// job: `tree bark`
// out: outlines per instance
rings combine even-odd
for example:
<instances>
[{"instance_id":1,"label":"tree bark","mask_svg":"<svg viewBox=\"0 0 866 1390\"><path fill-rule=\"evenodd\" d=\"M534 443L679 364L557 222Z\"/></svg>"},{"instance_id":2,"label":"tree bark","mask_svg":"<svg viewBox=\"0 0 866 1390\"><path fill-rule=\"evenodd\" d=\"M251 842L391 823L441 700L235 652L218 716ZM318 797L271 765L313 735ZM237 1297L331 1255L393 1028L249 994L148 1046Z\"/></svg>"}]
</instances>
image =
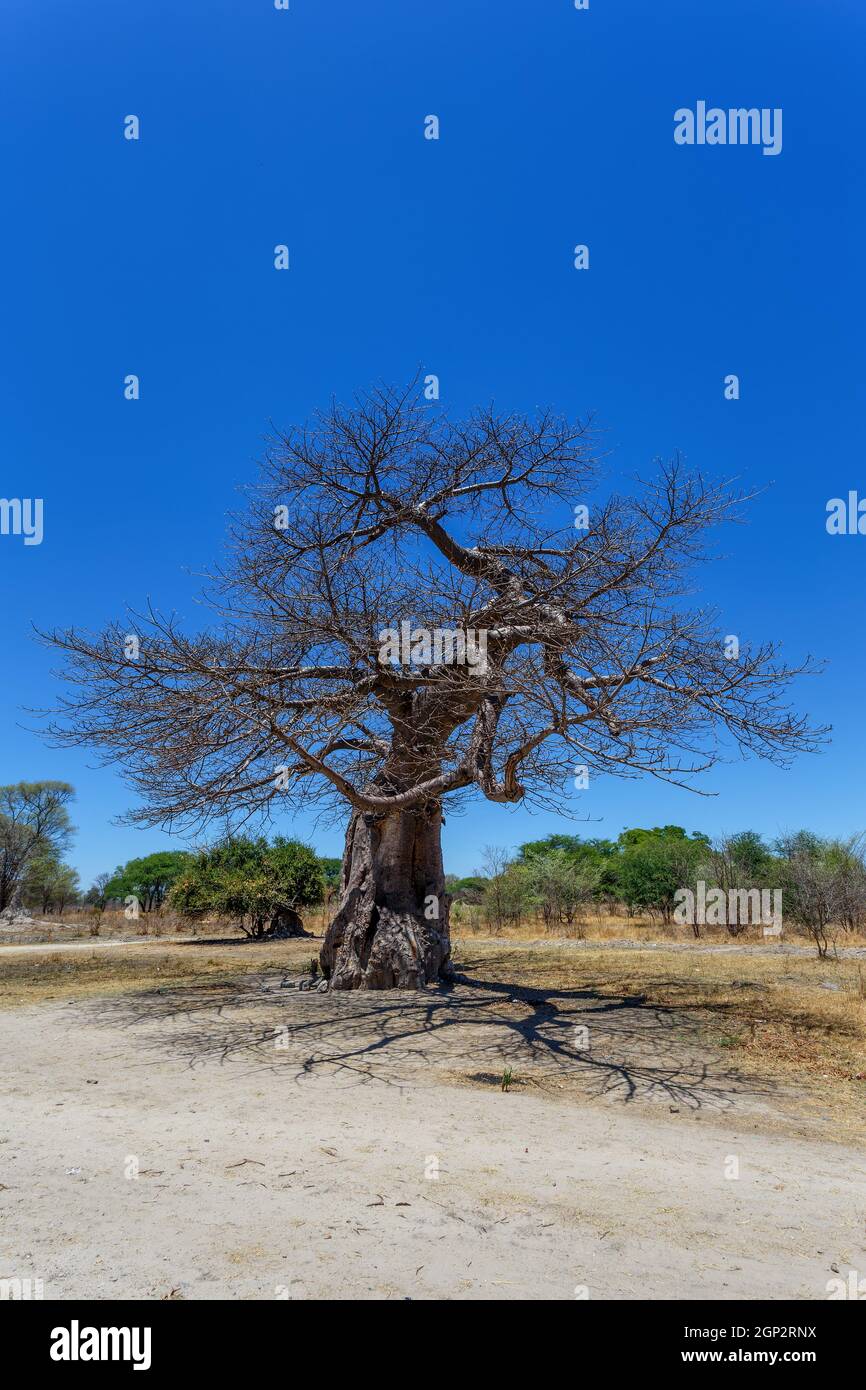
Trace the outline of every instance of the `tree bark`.
<instances>
[{"instance_id":1,"label":"tree bark","mask_svg":"<svg viewBox=\"0 0 866 1390\"><path fill-rule=\"evenodd\" d=\"M327 931L320 955L322 970L332 989L419 989L451 976L449 921L450 896L445 891L441 846L441 805L431 802L426 808L382 817L353 812L347 833L342 867L340 905Z\"/></svg>"},{"instance_id":2,"label":"tree bark","mask_svg":"<svg viewBox=\"0 0 866 1390\"><path fill-rule=\"evenodd\" d=\"M299 914L293 908L281 908L271 918L268 933L272 938L281 939L292 937L300 937L312 935L305 928L303 921Z\"/></svg>"}]
</instances>

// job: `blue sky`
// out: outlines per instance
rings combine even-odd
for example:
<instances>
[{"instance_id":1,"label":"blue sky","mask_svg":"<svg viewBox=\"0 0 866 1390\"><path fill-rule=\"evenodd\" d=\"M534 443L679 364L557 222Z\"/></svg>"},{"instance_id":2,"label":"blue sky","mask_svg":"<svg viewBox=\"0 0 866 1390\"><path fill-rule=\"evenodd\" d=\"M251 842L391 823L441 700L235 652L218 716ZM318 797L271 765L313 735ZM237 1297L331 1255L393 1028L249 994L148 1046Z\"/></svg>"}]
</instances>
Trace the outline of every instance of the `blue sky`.
<instances>
[{"instance_id":1,"label":"blue sky","mask_svg":"<svg viewBox=\"0 0 866 1390\"><path fill-rule=\"evenodd\" d=\"M578 12L569 0L435 1L292 0L288 13L263 0L6 2L1 19L0 132L5 200L0 496L44 498L44 543L0 535L3 677L0 687L0 781L60 777L77 786L75 862L83 878L170 841L165 835L111 825L130 800L117 769L95 769L92 754L46 748L21 707L48 705L57 695L50 654L31 642L30 624L98 626L147 599L199 623L194 572L218 557L237 486L252 478L270 422L284 427L376 380L406 381L419 366L440 376L443 406L457 414L492 399L503 408L596 412L614 484L679 448L694 467L772 486L750 508L750 524L723 537L725 558L699 575L703 596L721 608L726 632L778 640L791 661L810 651L830 664L795 692L799 704L835 729L829 749L784 771L756 762L725 765L705 779L709 800L653 782L596 781L576 808L594 818L585 833L615 835L626 825L676 822L711 832L750 826L770 834L805 823L826 834L865 828L862 647L866 536L827 536L826 501L866 487L864 323L864 119L859 87L866 13L857 0L731 0L724 5L597 0ZM756 147L676 146L673 113L696 103L783 109L783 152L768 158ZM478 866L486 843L512 844L563 828L562 819L477 802L445 826L447 867L464 873ZM321 852L340 852L336 829L312 836ZM123 400L125 374L140 375L141 400ZM291 270L273 270L275 244L290 246ZM590 246L590 270L572 268L575 244ZM122 138L126 114L141 119L140 141ZM439 115L440 140L423 139L424 116ZM740 376L740 400L723 399L726 374Z\"/></svg>"}]
</instances>

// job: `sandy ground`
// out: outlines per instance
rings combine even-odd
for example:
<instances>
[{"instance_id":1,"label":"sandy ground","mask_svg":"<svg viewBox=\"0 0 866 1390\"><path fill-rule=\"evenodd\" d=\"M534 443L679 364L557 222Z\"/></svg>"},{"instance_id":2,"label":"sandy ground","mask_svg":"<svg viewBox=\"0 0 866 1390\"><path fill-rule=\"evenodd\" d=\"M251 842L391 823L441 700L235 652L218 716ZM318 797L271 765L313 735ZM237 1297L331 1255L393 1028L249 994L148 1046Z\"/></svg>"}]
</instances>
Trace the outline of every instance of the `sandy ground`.
<instances>
[{"instance_id":1,"label":"sandy ground","mask_svg":"<svg viewBox=\"0 0 866 1390\"><path fill-rule=\"evenodd\" d=\"M471 980L443 993L358 996L300 994L250 976L237 985L197 987L51 1003L0 1013L3 1070L0 1118L0 1278L42 1278L46 1298L343 1298L572 1299L584 1289L590 1298L823 1298L835 1271L866 1270L866 1159L822 1134L820 1116L796 1124L796 1095L759 1093L700 1045L687 1020L621 1001L537 999ZM498 1080L508 1063L516 1084L504 1094ZM575 1050L580 1026L589 1028L590 1049Z\"/></svg>"},{"instance_id":2,"label":"sandy ground","mask_svg":"<svg viewBox=\"0 0 866 1390\"><path fill-rule=\"evenodd\" d=\"M195 944L195 939L187 935L159 937L132 937L101 940L91 939L70 941L28 942L4 944L1 948L3 956L46 952L50 953L80 950L95 951L104 949L147 945L168 946L177 944L184 945Z\"/></svg>"}]
</instances>

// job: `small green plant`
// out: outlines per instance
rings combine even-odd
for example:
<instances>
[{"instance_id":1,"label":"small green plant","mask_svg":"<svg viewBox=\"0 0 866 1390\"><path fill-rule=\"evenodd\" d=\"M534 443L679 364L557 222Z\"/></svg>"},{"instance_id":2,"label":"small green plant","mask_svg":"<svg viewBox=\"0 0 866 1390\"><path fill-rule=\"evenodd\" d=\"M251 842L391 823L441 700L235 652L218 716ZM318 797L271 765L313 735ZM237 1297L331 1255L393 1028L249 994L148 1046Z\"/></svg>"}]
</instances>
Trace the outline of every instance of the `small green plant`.
<instances>
[{"instance_id":1,"label":"small green plant","mask_svg":"<svg viewBox=\"0 0 866 1390\"><path fill-rule=\"evenodd\" d=\"M501 1083L501 1090L504 1092L508 1092L510 1086L513 1078L513 1068L509 1065L504 1068Z\"/></svg>"}]
</instances>

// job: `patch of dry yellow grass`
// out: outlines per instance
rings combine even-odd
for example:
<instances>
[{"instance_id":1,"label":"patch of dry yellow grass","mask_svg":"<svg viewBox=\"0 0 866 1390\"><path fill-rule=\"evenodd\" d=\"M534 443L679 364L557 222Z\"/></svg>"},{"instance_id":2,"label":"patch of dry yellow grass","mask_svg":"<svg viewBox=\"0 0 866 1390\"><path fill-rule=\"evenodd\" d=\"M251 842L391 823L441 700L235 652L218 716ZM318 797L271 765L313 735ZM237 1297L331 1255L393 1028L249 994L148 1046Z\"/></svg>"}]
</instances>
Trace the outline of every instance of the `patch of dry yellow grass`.
<instances>
[{"instance_id":1,"label":"patch of dry yellow grass","mask_svg":"<svg viewBox=\"0 0 866 1390\"><path fill-rule=\"evenodd\" d=\"M267 971L299 975L321 946L318 940L304 939L259 944L243 942L213 946L206 942L186 944L151 943L118 947L22 953L0 951L0 1008L34 1004L44 1000L81 998L89 995L148 990L200 984L228 984L247 975Z\"/></svg>"},{"instance_id":2,"label":"patch of dry yellow grass","mask_svg":"<svg viewBox=\"0 0 866 1390\"><path fill-rule=\"evenodd\" d=\"M514 941L576 939L589 941L636 940L651 943L689 943L754 945L767 942L760 925L746 927L737 937L733 937L726 927L705 925L700 928L700 937L696 939L690 926L663 923L660 919L593 912L582 922L576 923L569 929L558 924L553 932L548 931L540 914L499 930L485 918L481 908L452 909L452 936L473 939L495 939L503 942ZM857 931L839 930L835 943L840 947L866 946L866 935ZM790 943L815 948L808 934L789 925L785 930L784 939Z\"/></svg>"}]
</instances>

